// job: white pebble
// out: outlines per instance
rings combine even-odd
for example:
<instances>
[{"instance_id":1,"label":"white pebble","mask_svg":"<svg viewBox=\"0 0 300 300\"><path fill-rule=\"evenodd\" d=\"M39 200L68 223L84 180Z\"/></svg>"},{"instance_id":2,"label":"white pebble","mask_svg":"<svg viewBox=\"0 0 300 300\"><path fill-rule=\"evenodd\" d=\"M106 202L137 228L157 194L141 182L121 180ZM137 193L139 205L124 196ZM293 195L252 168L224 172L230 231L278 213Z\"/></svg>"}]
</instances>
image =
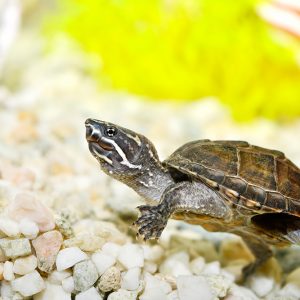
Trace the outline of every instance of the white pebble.
<instances>
[{"instance_id":1,"label":"white pebble","mask_svg":"<svg viewBox=\"0 0 300 300\"><path fill-rule=\"evenodd\" d=\"M22 296L27 297L31 296L38 293L44 289L45 285L44 281L38 272L36 270L31 273L27 274L12 281L11 283L13 290L19 292Z\"/></svg>"},{"instance_id":2,"label":"white pebble","mask_svg":"<svg viewBox=\"0 0 300 300\"><path fill-rule=\"evenodd\" d=\"M127 271L122 273L121 280L121 288L127 290L131 291L136 290L139 286L139 282L141 273L141 269L137 267L136 268L132 268Z\"/></svg>"},{"instance_id":3,"label":"white pebble","mask_svg":"<svg viewBox=\"0 0 300 300\"><path fill-rule=\"evenodd\" d=\"M20 275L24 275L29 273L33 271L37 266L37 259L34 255L30 255L30 256L22 258L19 258L15 260L13 269L14 273Z\"/></svg>"},{"instance_id":4,"label":"white pebble","mask_svg":"<svg viewBox=\"0 0 300 300\"><path fill-rule=\"evenodd\" d=\"M5 280L10 281L15 279L15 277L13 271L13 263L11 261L7 261L4 263L3 270L3 276Z\"/></svg>"},{"instance_id":5,"label":"white pebble","mask_svg":"<svg viewBox=\"0 0 300 300\"><path fill-rule=\"evenodd\" d=\"M69 268L75 265L75 264L88 258L87 254L82 251L77 247L71 247L63 249L58 253L56 260L56 266L58 271L61 271Z\"/></svg>"},{"instance_id":6,"label":"white pebble","mask_svg":"<svg viewBox=\"0 0 300 300\"><path fill-rule=\"evenodd\" d=\"M271 277L262 276L256 275L258 276L253 276L250 278L249 287L250 287L252 291L254 291L257 296L263 298L261 297L265 297L268 293L270 293L273 288L275 284L275 282L273 278Z\"/></svg>"},{"instance_id":7,"label":"white pebble","mask_svg":"<svg viewBox=\"0 0 300 300\"><path fill-rule=\"evenodd\" d=\"M20 230L20 231L24 236L28 238L33 239L38 235L39 231L39 229L36 223L30 220L26 219L22 219L19 224Z\"/></svg>"},{"instance_id":8,"label":"white pebble","mask_svg":"<svg viewBox=\"0 0 300 300\"><path fill-rule=\"evenodd\" d=\"M125 244L125 245L121 247L120 252L118 256L118 260L124 267L128 269L136 267L143 267L144 265L144 253L142 247L138 245L134 244Z\"/></svg>"},{"instance_id":9,"label":"white pebble","mask_svg":"<svg viewBox=\"0 0 300 300\"><path fill-rule=\"evenodd\" d=\"M167 300L180 300L178 295L178 291L176 290L173 291L167 295Z\"/></svg>"},{"instance_id":10,"label":"white pebble","mask_svg":"<svg viewBox=\"0 0 300 300\"><path fill-rule=\"evenodd\" d=\"M136 300L137 298L137 291L129 291L121 289L119 289L119 290L110 294L109 295L107 299L108 300Z\"/></svg>"},{"instance_id":11,"label":"white pebble","mask_svg":"<svg viewBox=\"0 0 300 300\"><path fill-rule=\"evenodd\" d=\"M154 274L157 270L158 268L156 263L150 261L146 261L144 265L144 271L151 273L149 274Z\"/></svg>"},{"instance_id":12,"label":"white pebble","mask_svg":"<svg viewBox=\"0 0 300 300\"><path fill-rule=\"evenodd\" d=\"M259 300L259 298L249 289L242 286L239 286L233 283L230 287L229 291L227 294L226 300Z\"/></svg>"},{"instance_id":13,"label":"white pebble","mask_svg":"<svg viewBox=\"0 0 300 300\"><path fill-rule=\"evenodd\" d=\"M116 262L116 261L115 257L109 255L104 253L101 251L102 252L97 252L92 255L91 258L91 259L95 265L100 276L110 267L114 265Z\"/></svg>"},{"instance_id":14,"label":"white pebble","mask_svg":"<svg viewBox=\"0 0 300 300\"><path fill-rule=\"evenodd\" d=\"M203 274L216 275L220 274L221 270L220 263L219 261L215 261L210 263L209 263L205 265L203 272L202 272Z\"/></svg>"},{"instance_id":15,"label":"white pebble","mask_svg":"<svg viewBox=\"0 0 300 300\"><path fill-rule=\"evenodd\" d=\"M176 281L177 281L178 294L180 299L181 300L197 300L201 299L210 300L216 299L212 292L208 283L203 276L178 276Z\"/></svg>"},{"instance_id":16,"label":"white pebble","mask_svg":"<svg viewBox=\"0 0 300 300\"><path fill-rule=\"evenodd\" d=\"M117 258L119 254L121 247L121 246L115 243L111 242L109 242L105 243L102 247L103 254L104 253L105 253L114 257Z\"/></svg>"},{"instance_id":17,"label":"white pebble","mask_svg":"<svg viewBox=\"0 0 300 300\"><path fill-rule=\"evenodd\" d=\"M10 282L3 280L1 282L1 296L3 300L9 300L13 298L14 292L12 289Z\"/></svg>"},{"instance_id":18,"label":"white pebble","mask_svg":"<svg viewBox=\"0 0 300 300\"><path fill-rule=\"evenodd\" d=\"M58 271L54 270L48 277L48 281L53 284L57 284L60 285L64 279L70 277L71 275L71 271L69 270Z\"/></svg>"},{"instance_id":19,"label":"white pebble","mask_svg":"<svg viewBox=\"0 0 300 300\"><path fill-rule=\"evenodd\" d=\"M19 232L19 227L18 223L8 218L2 217L0 217L0 231L1 231L6 235L10 237L15 237L19 235L20 231Z\"/></svg>"},{"instance_id":20,"label":"white pebble","mask_svg":"<svg viewBox=\"0 0 300 300\"><path fill-rule=\"evenodd\" d=\"M31 254L31 246L29 240L30 239L24 238L16 239L4 238L0 240L0 247L1 247L3 251L5 256L11 258L15 258L21 256L26 256L30 254Z\"/></svg>"},{"instance_id":21,"label":"white pebble","mask_svg":"<svg viewBox=\"0 0 300 300\"><path fill-rule=\"evenodd\" d=\"M34 295L33 299L36 300L71 300L71 293L67 292L63 289L61 285L52 284L48 282L46 282L46 288L41 292L35 295Z\"/></svg>"},{"instance_id":22,"label":"white pebble","mask_svg":"<svg viewBox=\"0 0 300 300\"><path fill-rule=\"evenodd\" d=\"M231 280L226 277L222 275L215 275L213 274L211 275L206 274L202 276L207 281L210 286L210 288L215 297L217 297L222 298L226 296L230 287L232 283L232 280Z\"/></svg>"},{"instance_id":23,"label":"white pebble","mask_svg":"<svg viewBox=\"0 0 300 300\"><path fill-rule=\"evenodd\" d=\"M151 247L147 245L142 245L143 251L144 249L144 254L145 260L151 261L152 262L156 262L160 260L163 257L164 251L162 247L158 245Z\"/></svg>"},{"instance_id":24,"label":"white pebble","mask_svg":"<svg viewBox=\"0 0 300 300\"><path fill-rule=\"evenodd\" d=\"M69 277L62 280L62 286L65 291L69 293L72 293L74 290L74 280L72 276Z\"/></svg>"},{"instance_id":25,"label":"white pebble","mask_svg":"<svg viewBox=\"0 0 300 300\"><path fill-rule=\"evenodd\" d=\"M96 268L94 264L91 260L86 260L76 264L73 269L73 276L74 280L75 290L80 291L84 291L91 287L92 287L99 277L99 275Z\"/></svg>"},{"instance_id":26,"label":"white pebble","mask_svg":"<svg viewBox=\"0 0 300 300\"><path fill-rule=\"evenodd\" d=\"M193 274L198 275L200 275L202 272L205 266L205 261L203 257L201 256L200 256L196 258L190 263L190 268Z\"/></svg>"},{"instance_id":27,"label":"white pebble","mask_svg":"<svg viewBox=\"0 0 300 300\"><path fill-rule=\"evenodd\" d=\"M159 269L162 274L166 275L170 275L176 277L182 275L191 275L192 273L189 268L189 257L187 253L185 252L179 252L170 256L160 265Z\"/></svg>"},{"instance_id":28,"label":"white pebble","mask_svg":"<svg viewBox=\"0 0 300 300\"><path fill-rule=\"evenodd\" d=\"M75 300L101 300L103 299L94 287L91 287L91 288L87 290L76 295Z\"/></svg>"},{"instance_id":29,"label":"white pebble","mask_svg":"<svg viewBox=\"0 0 300 300\"><path fill-rule=\"evenodd\" d=\"M146 273L144 277L145 283L145 288L142 294L139 299L142 300L151 300L156 299L163 300L167 300L167 294L169 294L172 290L171 286L167 282L160 279L148 273Z\"/></svg>"}]
</instances>

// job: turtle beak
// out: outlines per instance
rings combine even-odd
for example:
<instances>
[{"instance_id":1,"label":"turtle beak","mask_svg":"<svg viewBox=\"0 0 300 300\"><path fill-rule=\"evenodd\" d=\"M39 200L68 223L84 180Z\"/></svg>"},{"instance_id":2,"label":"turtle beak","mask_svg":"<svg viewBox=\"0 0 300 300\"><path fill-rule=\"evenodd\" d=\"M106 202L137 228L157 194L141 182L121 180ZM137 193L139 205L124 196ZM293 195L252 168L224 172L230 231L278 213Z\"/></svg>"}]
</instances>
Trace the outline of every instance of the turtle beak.
<instances>
[{"instance_id":1,"label":"turtle beak","mask_svg":"<svg viewBox=\"0 0 300 300\"><path fill-rule=\"evenodd\" d=\"M88 119L85 121L86 133L86 140L89 142L93 142L97 143L100 140L101 136L101 132L99 129L99 124L97 124L97 122L92 119Z\"/></svg>"},{"instance_id":2,"label":"turtle beak","mask_svg":"<svg viewBox=\"0 0 300 300\"><path fill-rule=\"evenodd\" d=\"M86 131L86 139L89 144L96 144L102 148L103 149L109 151L113 150L114 148L111 144L104 141L102 137L103 137L102 134L103 128L101 127L105 126L99 121L92 119L91 120L90 118L85 121Z\"/></svg>"}]
</instances>

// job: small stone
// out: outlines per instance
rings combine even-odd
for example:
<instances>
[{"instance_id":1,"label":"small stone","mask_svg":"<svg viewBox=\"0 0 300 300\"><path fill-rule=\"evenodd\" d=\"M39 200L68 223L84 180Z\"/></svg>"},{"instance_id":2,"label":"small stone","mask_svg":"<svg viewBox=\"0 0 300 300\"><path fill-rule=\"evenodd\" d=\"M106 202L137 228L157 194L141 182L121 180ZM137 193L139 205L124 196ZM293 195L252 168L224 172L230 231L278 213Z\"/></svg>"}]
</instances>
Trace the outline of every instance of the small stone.
<instances>
[{"instance_id":1,"label":"small stone","mask_svg":"<svg viewBox=\"0 0 300 300\"><path fill-rule=\"evenodd\" d=\"M271 292L272 289L274 288L275 284L274 278L270 277L269 277L258 275L254 276L251 276L249 280L249 287L250 287L252 291L254 291L257 296L261 298L264 297Z\"/></svg>"},{"instance_id":2,"label":"small stone","mask_svg":"<svg viewBox=\"0 0 300 300\"><path fill-rule=\"evenodd\" d=\"M146 272L144 277L145 283L145 288L142 294L139 299L142 300L150 300L154 299L167 300L167 296L171 291L171 287L167 282L160 279Z\"/></svg>"},{"instance_id":3,"label":"small stone","mask_svg":"<svg viewBox=\"0 0 300 300\"><path fill-rule=\"evenodd\" d=\"M107 299L108 300L136 300L138 295L136 291L129 291L121 289L119 289L119 290L110 294L109 295Z\"/></svg>"},{"instance_id":4,"label":"small stone","mask_svg":"<svg viewBox=\"0 0 300 300\"><path fill-rule=\"evenodd\" d=\"M3 280L2 282L1 280L1 296L3 300L8 300L12 299L15 292L13 290L9 281L7 281Z\"/></svg>"},{"instance_id":5,"label":"small stone","mask_svg":"<svg viewBox=\"0 0 300 300\"><path fill-rule=\"evenodd\" d=\"M48 282L46 282L46 288L41 292L35 295L34 295L33 299L36 300L71 300L71 293L65 291L60 285L52 284Z\"/></svg>"},{"instance_id":6,"label":"small stone","mask_svg":"<svg viewBox=\"0 0 300 300\"><path fill-rule=\"evenodd\" d=\"M295 269L286 277L286 282L288 283L292 283L296 285L299 285L300 288L300 267L299 267Z\"/></svg>"},{"instance_id":7,"label":"small stone","mask_svg":"<svg viewBox=\"0 0 300 300\"><path fill-rule=\"evenodd\" d=\"M0 231L4 233L7 236L11 237L15 237L19 235L20 233L19 227L18 223L8 218L5 218L1 217L0 220Z\"/></svg>"},{"instance_id":8,"label":"small stone","mask_svg":"<svg viewBox=\"0 0 300 300\"><path fill-rule=\"evenodd\" d=\"M69 268L73 266L77 263L84 260L88 259L88 256L82 251L77 247L69 247L71 248L66 248L61 250L58 254L56 260L56 266L58 271L61 271Z\"/></svg>"},{"instance_id":9,"label":"small stone","mask_svg":"<svg viewBox=\"0 0 300 300\"><path fill-rule=\"evenodd\" d=\"M218 298L222 298L226 296L229 289L232 283L232 280L222 275L203 275L202 277L206 279L210 286L210 288L214 296Z\"/></svg>"},{"instance_id":10,"label":"small stone","mask_svg":"<svg viewBox=\"0 0 300 300\"><path fill-rule=\"evenodd\" d=\"M4 263L3 272L3 276L5 280L10 281L15 279L15 277L13 271L13 263L9 261L7 261Z\"/></svg>"},{"instance_id":11,"label":"small stone","mask_svg":"<svg viewBox=\"0 0 300 300\"><path fill-rule=\"evenodd\" d=\"M100 278L97 287L98 285L99 290L103 292L115 291L119 289L121 285L121 274L119 269L115 267L110 267L110 268L106 270L102 276Z\"/></svg>"},{"instance_id":12,"label":"small stone","mask_svg":"<svg viewBox=\"0 0 300 300\"><path fill-rule=\"evenodd\" d=\"M199 256L201 257L196 258L192 261L190 263L190 268L193 274L198 275L200 275L204 269L205 265L205 261L203 257Z\"/></svg>"},{"instance_id":13,"label":"small stone","mask_svg":"<svg viewBox=\"0 0 300 300\"><path fill-rule=\"evenodd\" d=\"M100 276L110 267L114 265L116 262L116 261L115 257L109 255L104 253L101 251L94 253L91 257L91 259L95 265L97 269Z\"/></svg>"},{"instance_id":14,"label":"small stone","mask_svg":"<svg viewBox=\"0 0 300 300\"><path fill-rule=\"evenodd\" d=\"M37 266L37 259L34 255L30 255L30 256L22 258L19 258L15 260L13 269L14 273L20 275L24 275L30 273L35 270L35 269Z\"/></svg>"},{"instance_id":15,"label":"small stone","mask_svg":"<svg viewBox=\"0 0 300 300\"><path fill-rule=\"evenodd\" d=\"M105 242L105 239L92 233L86 232L81 232L75 235L75 237L71 238L70 238L64 241L64 246L67 247L74 247L72 246L79 247L81 250L89 252L94 252L101 248Z\"/></svg>"},{"instance_id":16,"label":"small stone","mask_svg":"<svg viewBox=\"0 0 300 300\"><path fill-rule=\"evenodd\" d=\"M233 275L231 276L234 276L235 280L238 280L242 278L242 271L245 266L249 264L248 263L247 261L243 259L238 259L240 260L235 260L229 263L223 270L224 270L229 273Z\"/></svg>"},{"instance_id":17,"label":"small stone","mask_svg":"<svg viewBox=\"0 0 300 300\"><path fill-rule=\"evenodd\" d=\"M70 220L70 216L68 214L61 212L55 219L55 223L60 232L62 233L64 237L69 238L74 236L74 233L71 224Z\"/></svg>"},{"instance_id":18,"label":"small stone","mask_svg":"<svg viewBox=\"0 0 300 300\"><path fill-rule=\"evenodd\" d=\"M206 281L204 277L200 276L177 276L177 281L178 293L180 300L197 300L201 299L210 300L214 300L215 298L211 290L209 283Z\"/></svg>"},{"instance_id":19,"label":"small stone","mask_svg":"<svg viewBox=\"0 0 300 300\"><path fill-rule=\"evenodd\" d=\"M66 270L60 271L54 270L48 277L48 281L53 284L56 284L61 285L63 280L71 276L71 270Z\"/></svg>"},{"instance_id":20,"label":"small stone","mask_svg":"<svg viewBox=\"0 0 300 300\"><path fill-rule=\"evenodd\" d=\"M39 237L32 241L32 244L36 252L37 257L38 261L38 268L42 271L48 273L52 271L57 255L62 244L63 240L62 236L60 232L56 230L52 231L50 231L43 234L39 236Z\"/></svg>"},{"instance_id":21,"label":"small stone","mask_svg":"<svg viewBox=\"0 0 300 300\"><path fill-rule=\"evenodd\" d=\"M220 274L221 269L220 264L220 262L219 261L216 261L206 264L202 273L205 274L216 274L214 275Z\"/></svg>"},{"instance_id":22,"label":"small stone","mask_svg":"<svg viewBox=\"0 0 300 300\"><path fill-rule=\"evenodd\" d=\"M193 273L190 271L189 264L189 257L187 253L182 251L174 254L170 256L160 265L159 269L162 274L166 275L170 275L176 277L180 275L190 275Z\"/></svg>"},{"instance_id":23,"label":"small stone","mask_svg":"<svg viewBox=\"0 0 300 300\"><path fill-rule=\"evenodd\" d=\"M84 291L91 287L97 280L99 275L98 274L97 270L94 264L91 260L86 260L76 264L73 269L73 276L74 280L75 290L80 291Z\"/></svg>"},{"instance_id":24,"label":"small stone","mask_svg":"<svg viewBox=\"0 0 300 300\"><path fill-rule=\"evenodd\" d=\"M144 252L142 247L138 245L134 244L125 244L120 250L120 252L118 256L118 260L124 267L128 269L136 267L143 267L144 265Z\"/></svg>"},{"instance_id":25,"label":"small stone","mask_svg":"<svg viewBox=\"0 0 300 300\"><path fill-rule=\"evenodd\" d=\"M22 296L27 297L31 296L38 293L44 289L45 285L44 281L38 272L36 270L31 273L25 275L16 279L11 282L13 290L19 292Z\"/></svg>"},{"instance_id":26,"label":"small stone","mask_svg":"<svg viewBox=\"0 0 300 300\"><path fill-rule=\"evenodd\" d=\"M54 219L52 213L41 201L37 200L33 194L25 192L16 194L15 198L8 206L8 213L11 218L16 221L24 219L30 220L36 223L40 231L44 232L46 231L53 230L55 226Z\"/></svg>"},{"instance_id":27,"label":"small stone","mask_svg":"<svg viewBox=\"0 0 300 300\"><path fill-rule=\"evenodd\" d=\"M176 290L173 291L167 295L167 300L180 300L178 295L178 291Z\"/></svg>"},{"instance_id":28,"label":"small stone","mask_svg":"<svg viewBox=\"0 0 300 300\"><path fill-rule=\"evenodd\" d=\"M80 293L75 296L75 300L101 300L103 299L94 287L91 287L91 288L85 291Z\"/></svg>"},{"instance_id":29,"label":"small stone","mask_svg":"<svg viewBox=\"0 0 300 300\"><path fill-rule=\"evenodd\" d=\"M259 298L250 290L244 287L240 286L237 285L233 283L230 287L227 296L223 299L226 300L259 300Z\"/></svg>"},{"instance_id":30,"label":"small stone","mask_svg":"<svg viewBox=\"0 0 300 300\"><path fill-rule=\"evenodd\" d=\"M26 237L30 239L35 239L39 232L39 229L36 223L30 220L26 219L22 219L19 224L20 230L21 233Z\"/></svg>"},{"instance_id":31,"label":"small stone","mask_svg":"<svg viewBox=\"0 0 300 300\"><path fill-rule=\"evenodd\" d=\"M121 246L115 243L111 242L109 242L105 243L102 247L103 254L104 253L110 255L116 258L118 257L121 247Z\"/></svg>"},{"instance_id":32,"label":"small stone","mask_svg":"<svg viewBox=\"0 0 300 300\"><path fill-rule=\"evenodd\" d=\"M122 273L121 286L121 288L127 290L131 291L136 290L139 286L139 282L141 273L141 269L137 267L136 268L132 268L127 271Z\"/></svg>"},{"instance_id":33,"label":"small stone","mask_svg":"<svg viewBox=\"0 0 300 300\"><path fill-rule=\"evenodd\" d=\"M278 297L272 297L275 295L271 295L271 297L265 297L269 300L274 300L272 299L281 300L291 300L289 299L295 300L299 300L300 290L300 286L293 283L287 283L284 287L275 294Z\"/></svg>"},{"instance_id":34,"label":"small stone","mask_svg":"<svg viewBox=\"0 0 300 300\"><path fill-rule=\"evenodd\" d=\"M195 258L200 256L204 257L205 261L209 262L213 261L218 260L218 254L214 245L211 241L201 239L201 235L198 239L199 234L197 233L196 233L190 237L185 233L183 232L182 234L178 234L176 233L175 235L171 236L169 247L172 249L177 249L188 253L188 254L191 258Z\"/></svg>"},{"instance_id":35,"label":"small stone","mask_svg":"<svg viewBox=\"0 0 300 300\"><path fill-rule=\"evenodd\" d=\"M72 276L69 277L62 280L62 286L65 291L69 293L72 293L74 290L75 289L74 280Z\"/></svg>"},{"instance_id":36,"label":"small stone","mask_svg":"<svg viewBox=\"0 0 300 300\"><path fill-rule=\"evenodd\" d=\"M157 262L162 259L163 255L164 255L164 251L162 247L158 245L151 247L147 245L142 245L142 247L144 251L144 256L145 260L153 262Z\"/></svg>"},{"instance_id":37,"label":"small stone","mask_svg":"<svg viewBox=\"0 0 300 300\"><path fill-rule=\"evenodd\" d=\"M222 263L222 265L226 266L233 263L237 260L240 261L240 260L244 261L244 265L250 264L253 259L253 257L251 253L244 243L241 239L237 237L232 237L234 238L227 239L223 239L220 246L220 260Z\"/></svg>"},{"instance_id":38,"label":"small stone","mask_svg":"<svg viewBox=\"0 0 300 300\"><path fill-rule=\"evenodd\" d=\"M146 261L144 265L144 271L149 272L147 273L154 274L156 271L157 273L157 270L158 268L156 263L150 261Z\"/></svg>"},{"instance_id":39,"label":"small stone","mask_svg":"<svg viewBox=\"0 0 300 300\"><path fill-rule=\"evenodd\" d=\"M0 239L0 246L4 253L6 257L11 258L16 258L22 256L26 256L30 254L31 254L31 246L29 240L26 238L16 239L2 238L4 239Z\"/></svg>"}]
</instances>

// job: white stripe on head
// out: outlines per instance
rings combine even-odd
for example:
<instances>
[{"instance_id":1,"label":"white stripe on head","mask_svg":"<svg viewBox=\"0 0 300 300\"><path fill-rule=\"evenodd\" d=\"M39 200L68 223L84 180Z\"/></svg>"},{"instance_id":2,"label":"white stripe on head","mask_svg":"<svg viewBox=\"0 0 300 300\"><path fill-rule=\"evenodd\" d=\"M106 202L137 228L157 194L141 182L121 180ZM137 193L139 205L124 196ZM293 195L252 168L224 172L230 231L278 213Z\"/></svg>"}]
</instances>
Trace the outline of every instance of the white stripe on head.
<instances>
[{"instance_id":1,"label":"white stripe on head","mask_svg":"<svg viewBox=\"0 0 300 300\"><path fill-rule=\"evenodd\" d=\"M122 160L121 164L128 166L130 168L134 168L141 169L141 165L134 165L129 162L125 154L122 150L117 144L116 142L110 139L103 137L101 139L106 142L114 146L115 149L123 160Z\"/></svg>"},{"instance_id":2,"label":"white stripe on head","mask_svg":"<svg viewBox=\"0 0 300 300\"><path fill-rule=\"evenodd\" d=\"M98 152L93 149L92 150L93 154L95 158L99 158L104 160L111 165L113 164L112 160L111 160L107 157L98 153Z\"/></svg>"},{"instance_id":3,"label":"white stripe on head","mask_svg":"<svg viewBox=\"0 0 300 300\"><path fill-rule=\"evenodd\" d=\"M126 134L128 137L136 142L138 146L141 146L141 141L138 135L133 136L129 134L126 132Z\"/></svg>"}]
</instances>

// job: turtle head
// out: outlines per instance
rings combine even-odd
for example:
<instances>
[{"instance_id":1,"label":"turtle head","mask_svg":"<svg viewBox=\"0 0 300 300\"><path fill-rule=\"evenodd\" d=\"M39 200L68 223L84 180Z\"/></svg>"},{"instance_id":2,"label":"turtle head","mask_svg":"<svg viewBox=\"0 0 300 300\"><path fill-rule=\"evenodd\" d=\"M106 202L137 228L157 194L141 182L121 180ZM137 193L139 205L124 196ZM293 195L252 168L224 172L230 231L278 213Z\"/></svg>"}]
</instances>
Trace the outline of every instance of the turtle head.
<instances>
[{"instance_id":1,"label":"turtle head","mask_svg":"<svg viewBox=\"0 0 300 300\"><path fill-rule=\"evenodd\" d=\"M108 122L92 119L87 119L85 123L86 129L86 137L91 154L97 159L100 164L102 170L109 175L119 180L124 181L133 176L138 176L142 173L144 168L147 168L147 164L151 159L151 155L154 155L158 161L157 152L151 142L145 137L130 130Z\"/></svg>"}]
</instances>

